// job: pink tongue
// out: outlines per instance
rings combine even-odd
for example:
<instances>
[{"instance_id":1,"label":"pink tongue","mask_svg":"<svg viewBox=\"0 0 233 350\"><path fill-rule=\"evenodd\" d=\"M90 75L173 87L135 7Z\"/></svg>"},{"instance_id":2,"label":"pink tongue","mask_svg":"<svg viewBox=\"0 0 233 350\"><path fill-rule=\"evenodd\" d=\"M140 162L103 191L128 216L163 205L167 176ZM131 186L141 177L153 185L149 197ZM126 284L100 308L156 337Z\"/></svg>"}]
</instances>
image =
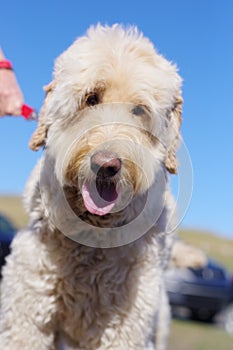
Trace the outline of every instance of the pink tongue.
<instances>
[{"instance_id":1,"label":"pink tongue","mask_svg":"<svg viewBox=\"0 0 233 350\"><path fill-rule=\"evenodd\" d=\"M88 211L93 214L101 216L105 215L111 211L111 210L114 206L117 200L118 196L116 189L114 184L109 185L111 186L105 187L103 186L97 190L96 185L95 183L91 184L87 182L85 182L82 187L82 194L85 206Z\"/></svg>"}]
</instances>

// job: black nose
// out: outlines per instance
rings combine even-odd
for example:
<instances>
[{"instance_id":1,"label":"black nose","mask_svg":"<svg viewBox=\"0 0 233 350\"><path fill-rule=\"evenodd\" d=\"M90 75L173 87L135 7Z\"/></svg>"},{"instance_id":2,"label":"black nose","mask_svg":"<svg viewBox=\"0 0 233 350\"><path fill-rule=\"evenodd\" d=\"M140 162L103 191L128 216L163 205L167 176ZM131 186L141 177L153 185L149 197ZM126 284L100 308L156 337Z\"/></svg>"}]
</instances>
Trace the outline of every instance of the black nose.
<instances>
[{"instance_id":1,"label":"black nose","mask_svg":"<svg viewBox=\"0 0 233 350\"><path fill-rule=\"evenodd\" d=\"M110 152L104 151L99 151L92 155L91 160L91 168L94 173L100 177L106 178L110 178L113 177L120 171L121 167L121 160L114 154Z\"/></svg>"}]
</instances>

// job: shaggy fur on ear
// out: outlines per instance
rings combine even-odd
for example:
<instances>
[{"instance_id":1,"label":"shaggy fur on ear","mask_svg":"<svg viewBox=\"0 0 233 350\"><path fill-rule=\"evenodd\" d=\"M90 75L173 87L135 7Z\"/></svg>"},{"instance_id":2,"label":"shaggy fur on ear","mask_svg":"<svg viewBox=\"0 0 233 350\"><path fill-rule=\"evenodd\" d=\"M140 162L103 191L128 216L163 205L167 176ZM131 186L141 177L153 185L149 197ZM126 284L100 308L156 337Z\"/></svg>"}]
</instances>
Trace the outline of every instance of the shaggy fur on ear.
<instances>
[{"instance_id":1,"label":"shaggy fur on ear","mask_svg":"<svg viewBox=\"0 0 233 350\"><path fill-rule=\"evenodd\" d=\"M33 134L30 140L29 144L29 148L33 150L34 151L38 151L41 147L45 145L45 142L47 134L47 127L45 124L45 107L53 89L55 85L54 80L47 85L43 88L46 94L45 97L44 103L41 109L40 113L40 117L38 123L37 129L36 130Z\"/></svg>"},{"instance_id":2,"label":"shaggy fur on ear","mask_svg":"<svg viewBox=\"0 0 233 350\"><path fill-rule=\"evenodd\" d=\"M172 174L177 174L178 172L178 162L176 154L180 141L180 128L182 120L182 106L183 100L181 96L181 92L178 93L180 94L176 97L173 109L171 111L169 116L170 128L172 136L172 141L170 146L168 149L167 156L165 162L166 169Z\"/></svg>"}]
</instances>

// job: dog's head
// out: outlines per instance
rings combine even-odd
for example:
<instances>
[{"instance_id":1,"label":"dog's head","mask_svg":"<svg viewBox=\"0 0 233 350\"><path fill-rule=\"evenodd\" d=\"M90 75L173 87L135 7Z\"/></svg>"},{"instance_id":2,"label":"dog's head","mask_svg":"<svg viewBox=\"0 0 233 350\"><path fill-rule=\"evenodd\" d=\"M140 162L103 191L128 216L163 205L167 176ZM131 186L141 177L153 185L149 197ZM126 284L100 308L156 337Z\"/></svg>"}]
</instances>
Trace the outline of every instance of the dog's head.
<instances>
[{"instance_id":1,"label":"dog's head","mask_svg":"<svg viewBox=\"0 0 233 350\"><path fill-rule=\"evenodd\" d=\"M105 27L99 26L90 28L86 36L79 38L56 61L53 82L46 88L47 94L37 129L30 142L30 147L35 150L45 144L47 154L54 164L54 172L59 183L65 189L76 188L77 195L81 195L81 206L91 214L104 216L113 210L121 198L123 202L138 194L142 194L158 180L158 173L166 169L171 173L177 173L177 164L176 153L180 137L181 112L182 100L180 91L181 81L175 66L158 54L150 41L141 35L135 27L124 30L121 26Z\"/></svg>"}]
</instances>

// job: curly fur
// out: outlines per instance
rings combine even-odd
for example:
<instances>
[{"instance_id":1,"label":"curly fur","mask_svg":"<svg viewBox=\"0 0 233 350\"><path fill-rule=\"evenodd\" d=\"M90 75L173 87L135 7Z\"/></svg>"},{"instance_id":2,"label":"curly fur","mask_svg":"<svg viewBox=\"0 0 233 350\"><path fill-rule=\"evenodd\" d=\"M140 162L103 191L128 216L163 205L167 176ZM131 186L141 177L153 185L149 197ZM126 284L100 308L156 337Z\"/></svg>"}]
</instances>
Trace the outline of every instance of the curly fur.
<instances>
[{"instance_id":1,"label":"curly fur","mask_svg":"<svg viewBox=\"0 0 233 350\"><path fill-rule=\"evenodd\" d=\"M0 325L0 345L6 350L56 350L62 338L68 349L85 350L143 350L165 350L169 324L169 310L163 280L163 272L168 264L174 233L170 233L174 218L174 206L167 180L167 172L177 172L176 150L180 139L181 106L182 102L180 92L181 80L175 67L156 52L151 42L134 28L125 29L117 24L112 27L98 25L90 28L86 36L79 38L56 60L53 83L49 85L38 128L31 139L30 146L35 150L44 145L44 155L30 177L25 192L25 204L30 216L28 227L18 233L13 242L11 254L4 269L2 292L2 305ZM96 215L87 210L82 190L84 183L95 183L95 175L89 166L93 155L103 151L109 154L117 154L121 161L121 169L108 186L115 186L119 194L114 210L102 215ZM94 100L93 106L88 105L91 96Z\"/></svg>"}]
</instances>

